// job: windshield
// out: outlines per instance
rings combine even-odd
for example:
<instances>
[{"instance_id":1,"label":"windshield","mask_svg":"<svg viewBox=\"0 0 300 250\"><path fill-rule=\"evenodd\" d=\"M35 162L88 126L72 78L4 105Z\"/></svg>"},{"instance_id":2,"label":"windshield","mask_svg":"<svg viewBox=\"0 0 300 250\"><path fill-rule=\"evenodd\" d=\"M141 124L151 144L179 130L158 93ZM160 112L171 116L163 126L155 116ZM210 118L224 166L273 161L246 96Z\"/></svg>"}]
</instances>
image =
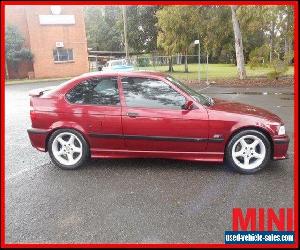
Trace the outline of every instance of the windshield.
<instances>
[{"instance_id":1,"label":"windshield","mask_svg":"<svg viewBox=\"0 0 300 250\"><path fill-rule=\"evenodd\" d=\"M210 106L213 105L213 100L211 97L201 94L197 92L191 88L184 84L180 81L176 79L171 76L167 76L166 79L171 82L186 93L190 95L194 99L201 104L206 106Z\"/></svg>"}]
</instances>

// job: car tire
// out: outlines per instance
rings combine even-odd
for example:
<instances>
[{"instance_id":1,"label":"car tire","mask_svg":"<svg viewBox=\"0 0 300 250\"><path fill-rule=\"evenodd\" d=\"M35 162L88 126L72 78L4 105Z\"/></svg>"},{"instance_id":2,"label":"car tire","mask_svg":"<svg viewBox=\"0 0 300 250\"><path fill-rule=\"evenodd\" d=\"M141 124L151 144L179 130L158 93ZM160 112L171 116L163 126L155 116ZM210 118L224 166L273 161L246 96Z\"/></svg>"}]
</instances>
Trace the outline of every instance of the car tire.
<instances>
[{"instance_id":1,"label":"car tire","mask_svg":"<svg viewBox=\"0 0 300 250\"><path fill-rule=\"evenodd\" d=\"M63 169L68 170L72 170L78 168L84 164L89 155L89 147L87 143L82 134L75 130L71 129L59 129L52 133L48 141L48 148L49 154L53 163L57 166Z\"/></svg>"},{"instance_id":2,"label":"car tire","mask_svg":"<svg viewBox=\"0 0 300 250\"><path fill-rule=\"evenodd\" d=\"M234 169L239 172L245 174L252 174L262 169L266 166L270 159L271 155L271 146L270 142L266 136L262 133L256 130L243 130L232 137L227 145L225 152L225 159L227 164Z\"/></svg>"}]
</instances>

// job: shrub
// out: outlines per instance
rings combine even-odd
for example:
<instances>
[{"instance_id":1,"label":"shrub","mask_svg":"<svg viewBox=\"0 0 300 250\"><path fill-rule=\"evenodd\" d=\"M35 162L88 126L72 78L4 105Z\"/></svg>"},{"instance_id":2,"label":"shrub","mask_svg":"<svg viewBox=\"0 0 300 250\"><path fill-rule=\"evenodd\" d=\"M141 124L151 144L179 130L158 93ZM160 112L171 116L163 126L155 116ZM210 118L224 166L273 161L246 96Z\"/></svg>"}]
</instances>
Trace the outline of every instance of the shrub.
<instances>
[{"instance_id":1,"label":"shrub","mask_svg":"<svg viewBox=\"0 0 300 250\"><path fill-rule=\"evenodd\" d=\"M248 63L251 69L258 67L267 67L268 65L266 62L268 61L269 51L270 51L268 46L267 45L263 45L263 46L256 48L250 52L249 57L249 61Z\"/></svg>"},{"instance_id":2,"label":"shrub","mask_svg":"<svg viewBox=\"0 0 300 250\"><path fill-rule=\"evenodd\" d=\"M284 61L279 59L274 59L271 64L272 70L272 71L268 73L268 76L269 78L278 80L278 78L284 74L288 69L288 61Z\"/></svg>"},{"instance_id":3,"label":"shrub","mask_svg":"<svg viewBox=\"0 0 300 250\"><path fill-rule=\"evenodd\" d=\"M137 63L139 67L145 67L150 66L150 59L146 57L141 57L143 58L138 58Z\"/></svg>"}]
</instances>

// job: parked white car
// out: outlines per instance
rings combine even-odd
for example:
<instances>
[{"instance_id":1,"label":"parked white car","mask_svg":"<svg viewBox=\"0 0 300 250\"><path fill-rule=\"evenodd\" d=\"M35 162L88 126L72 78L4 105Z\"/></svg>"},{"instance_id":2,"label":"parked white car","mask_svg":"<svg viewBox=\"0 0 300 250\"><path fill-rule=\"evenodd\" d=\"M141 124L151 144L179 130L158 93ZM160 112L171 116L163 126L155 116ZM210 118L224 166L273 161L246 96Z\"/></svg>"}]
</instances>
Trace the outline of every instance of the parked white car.
<instances>
[{"instance_id":1,"label":"parked white car","mask_svg":"<svg viewBox=\"0 0 300 250\"><path fill-rule=\"evenodd\" d=\"M102 71L130 71L134 70L134 67L132 65L128 65L125 59L121 59L119 60L111 60L106 63L102 69Z\"/></svg>"}]
</instances>

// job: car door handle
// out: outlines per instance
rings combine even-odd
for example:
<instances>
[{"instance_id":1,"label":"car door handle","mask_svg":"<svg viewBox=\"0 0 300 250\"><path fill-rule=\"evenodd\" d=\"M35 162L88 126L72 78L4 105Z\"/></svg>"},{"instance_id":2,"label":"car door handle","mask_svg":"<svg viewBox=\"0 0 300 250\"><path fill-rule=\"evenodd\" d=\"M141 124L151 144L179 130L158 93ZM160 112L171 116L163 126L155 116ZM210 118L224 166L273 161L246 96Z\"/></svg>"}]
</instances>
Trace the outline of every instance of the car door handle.
<instances>
[{"instance_id":1,"label":"car door handle","mask_svg":"<svg viewBox=\"0 0 300 250\"><path fill-rule=\"evenodd\" d=\"M128 116L132 118L134 118L138 116L138 113L130 112L126 114L128 115L126 116Z\"/></svg>"}]
</instances>

